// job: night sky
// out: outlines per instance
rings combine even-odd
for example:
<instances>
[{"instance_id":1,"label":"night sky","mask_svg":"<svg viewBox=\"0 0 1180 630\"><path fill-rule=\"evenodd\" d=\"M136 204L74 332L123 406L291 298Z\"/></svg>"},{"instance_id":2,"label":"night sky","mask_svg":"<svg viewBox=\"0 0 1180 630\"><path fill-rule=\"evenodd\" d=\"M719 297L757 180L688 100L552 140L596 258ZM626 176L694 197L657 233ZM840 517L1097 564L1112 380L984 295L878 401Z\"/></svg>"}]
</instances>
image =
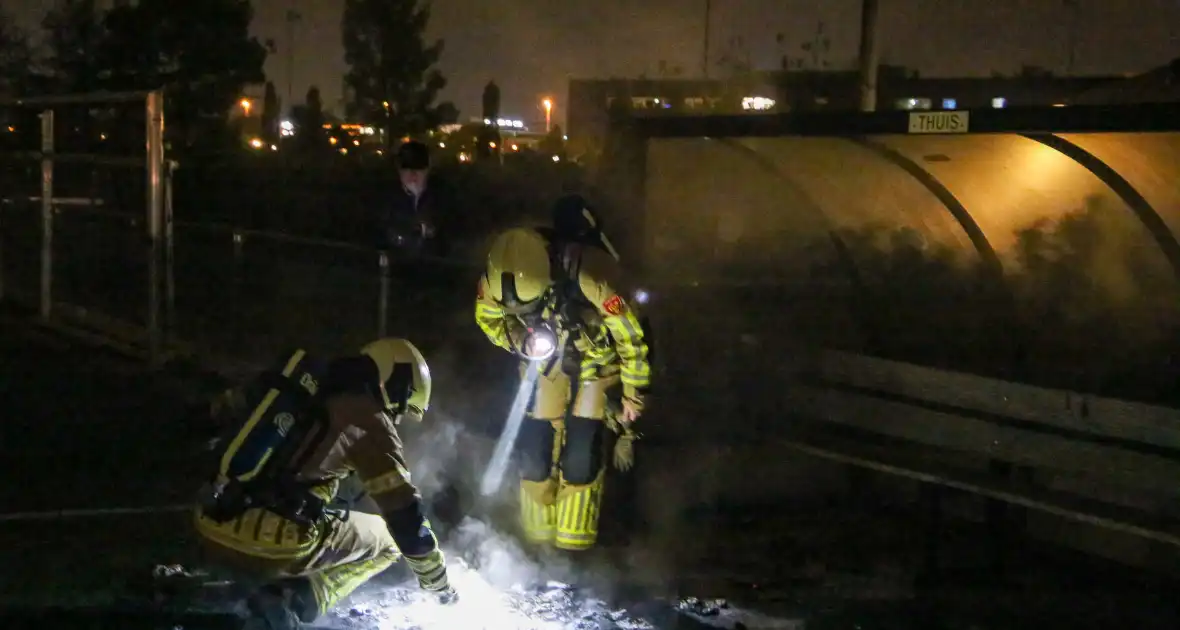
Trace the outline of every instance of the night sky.
<instances>
[{"instance_id":1,"label":"night sky","mask_svg":"<svg viewBox=\"0 0 1180 630\"><path fill-rule=\"evenodd\" d=\"M564 117L562 106L568 77L658 76L662 60L665 68L682 67L683 76L700 75L705 1L699 0L433 0L432 33L448 42L441 65L450 82L444 96L459 105L464 118L478 114L481 87L494 77L503 91L503 115L535 121L542 117L538 103L545 94L557 97L556 121ZM1075 19L1066 0L882 0L882 61L916 67L926 76L985 75L994 70L1012 72L1024 64L1039 65L1062 73L1068 68L1070 23L1076 24L1075 74L1139 72L1180 57L1180 3L1175 0L1076 0ZM711 39L714 60L723 54L732 38L741 37L755 68L776 69L783 54L802 55L799 45L813 38L821 21L832 43L827 58L830 68L853 67L858 41L860 0L713 0ZM267 61L267 73L285 97L288 88L285 13L292 4L305 18L295 27L294 92L300 101L309 84L320 85L327 106L338 105L344 68L339 25L342 1L336 0L253 0L256 11L255 29L260 38L273 38L281 50ZM48 0L5 0L23 22L34 26ZM776 43L776 33L784 33L785 44Z\"/></svg>"}]
</instances>

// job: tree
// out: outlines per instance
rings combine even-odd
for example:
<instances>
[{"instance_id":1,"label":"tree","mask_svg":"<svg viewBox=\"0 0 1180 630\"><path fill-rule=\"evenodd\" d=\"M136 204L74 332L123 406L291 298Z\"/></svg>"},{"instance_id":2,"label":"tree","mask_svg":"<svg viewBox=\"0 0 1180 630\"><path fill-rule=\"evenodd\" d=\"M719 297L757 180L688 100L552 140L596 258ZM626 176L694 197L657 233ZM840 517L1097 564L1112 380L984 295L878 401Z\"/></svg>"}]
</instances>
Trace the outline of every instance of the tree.
<instances>
[{"instance_id":1,"label":"tree","mask_svg":"<svg viewBox=\"0 0 1180 630\"><path fill-rule=\"evenodd\" d=\"M480 122L478 131L476 137L476 141L474 153L475 157L480 158L498 157L501 153L503 146L502 137L497 126L484 124Z\"/></svg>"},{"instance_id":2,"label":"tree","mask_svg":"<svg viewBox=\"0 0 1180 630\"><path fill-rule=\"evenodd\" d=\"M1052 71L1041 66L1027 64L1023 64L1020 69L1017 75L1020 78L1032 79L1051 78L1054 76Z\"/></svg>"},{"instance_id":3,"label":"tree","mask_svg":"<svg viewBox=\"0 0 1180 630\"><path fill-rule=\"evenodd\" d=\"M502 150L502 139L497 122L500 112L500 90L493 80L485 86L482 96L482 110L483 120L488 122L483 122L476 139L475 156L481 158L486 158L500 155Z\"/></svg>"},{"instance_id":4,"label":"tree","mask_svg":"<svg viewBox=\"0 0 1180 630\"><path fill-rule=\"evenodd\" d=\"M58 92L90 92L99 89L104 75L101 54L107 35L94 0L63 0L44 16L42 23L49 55L45 62L52 88Z\"/></svg>"},{"instance_id":5,"label":"tree","mask_svg":"<svg viewBox=\"0 0 1180 630\"><path fill-rule=\"evenodd\" d=\"M430 128L434 128L440 125L451 124L458 122L460 113L457 107L451 101L443 101L433 108L433 118L434 122Z\"/></svg>"},{"instance_id":6,"label":"tree","mask_svg":"<svg viewBox=\"0 0 1180 630\"><path fill-rule=\"evenodd\" d=\"M281 105L273 82L267 81L265 88L264 100L262 114L262 135L268 143L276 143L279 137L279 122L281 115Z\"/></svg>"},{"instance_id":7,"label":"tree","mask_svg":"<svg viewBox=\"0 0 1180 630\"><path fill-rule=\"evenodd\" d=\"M493 81L489 81L489 83L485 86L482 97L482 116L484 120L496 121L500 117L501 95L498 85Z\"/></svg>"},{"instance_id":8,"label":"tree","mask_svg":"<svg viewBox=\"0 0 1180 630\"><path fill-rule=\"evenodd\" d=\"M172 138L187 144L223 136L230 109L239 98L245 85L265 80L263 68L267 53L266 48L250 34L253 11L249 0L202 0L198 2L176 2L172 0L140 0L134 4L122 3L107 13L104 21L108 34L104 41L101 59L110 76L109 87L119 90L167 89L166 114L169 132L180 131L180 136Z\"/></svg>"},{"instance_id":9,"label":"tree","mask_svg":"<svg viewBox=\"0 0 1180 630\"><path fill-rule=\"evenodd\" d=\"M305 105L307 112L307 118L306 123L309 128L316 130L322 130L326 118L324 113L321 93L318 87L313 86L308 89L305 99Z\"/></svg>"},{"instance_id":10,"label":"tree","mask_svg":"<svg viewBox=\"0 0 1180 630\"><path fill-rule=\"evenodd\" d=\"M323 128L325 117L319 88L312 85L307 92L304 104L291 108L291 115L292 121L296 128L296 144L302 150L311 152L322 148L325 134Z\"/></svg>"},{"instance_id":11,"label":"tree","mask_svg":"<svg viewBox=\"0 0 1180 630\"><path fill-rule=\"evenodd\" d=\"M543 153L549 155L555 155L559 156L564 155L565 147L564 134L560 125L553 125L551 129L546 135L538 144L538 150Z\"/></svg>"},{"instance_id":12,"label":"tree","mask_svg":"<svg viewBox=\"0 0 1180 630\"><path fill-rule=\"evenodd\" d=\"M353 94L347 113L363 122L383 129L389 149L403 136L420 133L457 119L457 111L451 103L434 104L438 93L446 84L446 80L435 67L444 47L442 39L429 44L424 41L430 14L428 5L420 6L418 0L345 0L342 24L342 36L348 67L344 82Z\"/></svg>"},{"instance_id":13,"label":"tree","mask_svg":"<svg viewBox=\"0 0 1180 630\"><path fill-rule=\"evenodd\" d=\"M0 8L0 94L16 94L23 91L32 66L32 52L27 33L15 25L13 17L6 11Z\"/></svg>"}]
</instances>

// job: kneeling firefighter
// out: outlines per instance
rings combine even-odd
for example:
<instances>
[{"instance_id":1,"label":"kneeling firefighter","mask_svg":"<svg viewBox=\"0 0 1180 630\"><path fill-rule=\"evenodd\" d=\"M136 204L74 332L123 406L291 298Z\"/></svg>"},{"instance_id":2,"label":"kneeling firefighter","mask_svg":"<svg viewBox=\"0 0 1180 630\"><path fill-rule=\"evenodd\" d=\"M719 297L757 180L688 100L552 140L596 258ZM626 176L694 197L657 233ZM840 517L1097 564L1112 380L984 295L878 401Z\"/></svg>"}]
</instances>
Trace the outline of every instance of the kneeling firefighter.
<instances>
[{"instance_id":1,"label":"kneeling firefighter","mask_svg":"<svg viewBox=\"0 0 1180 630\"><path fill-rule=\"evenodd\" d=\"M486 274L479 279L475 320L491 342L524 358L521 370L538 370L535 389L517 443L521 469L520 495L522 528L528 540L570 551L588 549L597 543L599 513L603 490L608 425L621 434L615 450L617 467L625 470L630 464L631 425L641 414L651 373L648 344L636 310L616 291L618 270L617 255L595 228L596 220L578 196L560 200L555 209L555 228L513 229L498 235L490 249Z\"/></svg>"},{"instance_id":2,"label":"kneeling firefighter","mask_svg":"<svg viewBox=\"0 0 1180 630\"><path fill-rule=\"evenodd\" d=\"M434 592L444 604L457 599L448 581L444 558L424 511L421 496L411 482L396 425L406 418L421 421L429 405L431 382L429 369L419 350L405 339L387 338L368 344L357 355L325 360L297 350L281 364L222 396L219 414L227 418L214 450L218 466L202 489L195 515L195 527L210 562L264 585L250 597L248 628L280 630L314 621L352 591L403 556L424 590ZM363 513L334 501L343 481L354 473L362 484L381 515Z\"/></svg>"}]
</instances>

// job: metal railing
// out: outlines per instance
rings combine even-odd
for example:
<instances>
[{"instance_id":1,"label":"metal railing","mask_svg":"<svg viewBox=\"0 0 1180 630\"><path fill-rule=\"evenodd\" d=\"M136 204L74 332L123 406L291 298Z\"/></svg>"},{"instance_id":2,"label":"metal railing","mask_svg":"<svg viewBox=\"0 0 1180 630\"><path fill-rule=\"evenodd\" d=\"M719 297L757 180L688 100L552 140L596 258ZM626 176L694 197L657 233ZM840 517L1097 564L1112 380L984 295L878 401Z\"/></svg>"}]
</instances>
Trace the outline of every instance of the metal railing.
<instances>
[{"instance_id":1,"label":"metal railing","mask_svg":"<svg viewBox=\"0 0 1180 630\"><path fill-rule=\"evenodd\" d=\"M167 196L167 167L164 155L164 104L162 92L107 93L51 96L0 101L0 105L19 110L36 110L40 120L39 151L10 153L7 157L22 160L36 160L40 166L39 195L26 197L39 205L39 233L36 237L39 249L36 309L39 318L44 324L62 328L86 330L93 334L103 335L141 350L153 364L159 364L165 355L162 319L163 304L164 253L169 232L171 209ZM62 195L56 180L58 165L84 164L125 169L143 168L145 209L142 221L132 220L131 225L142 237L142 259L146 267L146 300L142 307L142 321L130 321L89 304L72 304L60 298L57 281L58 254L64 249L58 241L59 215L64 211L71 213L86 211L93 215L110 217L118 214L95 210L101 202ZM59 130L56 124L58 110L65 107L108 107L142 102L145 141L143 152L117 154L62 151L58 145ZM5 275L4 265L0 263L0 298L18 296ZM10 207L22 195L4 191ZM17 254L0 249L0 262ZM16 220L3 227L11 236Z\"/></svg>"},{"instance_id":2,"label":"metal railing","mask_svg":"<svg viewBox=\"0 0 1180 630\"><path fill-rule=\"evenodd\" d=\"M981 497L991 503L983 512L994 534L1022 534L1137 565L1168 566L1158 558L1180 555L1180 522L1174 508L1180 492L1173 480L1180 472L1180 410L1069 391L1049 389L844 352L820 351L805 366L802 377L787 384L787 404L803 420L783 445L797 452L922 483L931 509L936 513L944 504L973 515L968 497ZM1040 518L1005 516L1007 506L1042 514ZM1072 535L1069 527L1098 528L1088 535Z\"/></svg>"},{"instance_id":3,"label":"metal railing","mask_svg":"<svg viewBox=\"0 0 1180 630\"><path fill-rule=\"evenodd\" d=\"M52 303L53 315L44 322L64 332L83 335L113 349L160 363L174 356L197 357L220 363L269 357L294 344L333 351L389 334L410 334L424 343L451 335L438 324L452 313L467 313L477 269L458 262L423 259L401 259L395 254L348 243L223 225L180 221L167 223L161 265L161 302L157 329L162 338L157 355L150 354L151 348L136 344L137 334L123 321L83 304ZM36 309L37 296L12 292L8 300ZM86 209L87 214L96 214L134 224L136 220L95 209ZM474 329L470 322L452 322L452 328ZM10 239L26 237L9 229L2 231Z\"/></svg>"},{"instance_id":4,"label":"metal railing","mask_svg":"<svg viewBox=\"0 0 1180 630\"><path fill-rule=\"evenodd\" d=\"M471 298L467 295L443 296L443 286L452 286L450 281L473 276L475 271L455 262L432 259L397 260L394 254L350 243L211 223L175 222L166 241L165 323L170 349L188 353L199 343L207 353L264 356L283 343L355 344L374 336L379 337L408 326L406 310L396 313L390 308L397 288L399 305L427 302L438 305ZM265 320L273 326L263 335L250 333L266 327ZM302 320L314 320L315 328L298 323Z\"/></svg>"}]
</instances>

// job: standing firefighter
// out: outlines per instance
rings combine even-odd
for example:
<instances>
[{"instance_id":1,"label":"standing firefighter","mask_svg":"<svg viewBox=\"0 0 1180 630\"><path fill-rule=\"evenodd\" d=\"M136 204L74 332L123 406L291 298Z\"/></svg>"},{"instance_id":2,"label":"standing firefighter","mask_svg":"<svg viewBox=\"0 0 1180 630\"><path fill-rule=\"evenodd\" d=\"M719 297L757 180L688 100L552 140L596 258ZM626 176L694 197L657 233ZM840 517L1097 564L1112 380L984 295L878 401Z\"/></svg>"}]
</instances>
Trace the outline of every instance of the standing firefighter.
<instances>
[{"instance_id":1,"label":"standing firefighter","mask_svg":"<svg viewBox=\"0 0 1180 630\"><path fill-rule=\"evenodd\" d=\"M429 370L420 352L407 340L388 338L368 344L358 355L326 360L296 350L280 365L223 397L224 430L216 444L217 467L202 490L195 516L196 528L210 561L262 585L249 599L247 628L279 630L314 621L359 586L403 556L422 587L447 604L457 597L449 584L444 559L423 509L420 494L410 481L396 425L408 417L420 422L429 405L431 383ZM343 480L355 473L381 514L361 513L335 501Z\"/></svg>"},{"instance_id":2,"label":"standing firefighter","mask_svg":"<svg viewBox=\"0 0 1180 630\"><path fill-rule=\"evenodd\" d=\"M648 347L637 313L617 292L618 263L612 248L596 229L596 221L579 197L566 197L555 208L555 229L511 229L496 238L489 253L487 270L477 286L476 321L492 343L525 359L522 369L539 371L529 410L518 440L522 473L520 492L522 526L527 539L567 550L585 550L596 544L604 478L608 420L622 433L619 444L631 444L631 424L640 416L650 379ZM630 456L616 448L616 460Z\"/></svg>"}]
</instances>

